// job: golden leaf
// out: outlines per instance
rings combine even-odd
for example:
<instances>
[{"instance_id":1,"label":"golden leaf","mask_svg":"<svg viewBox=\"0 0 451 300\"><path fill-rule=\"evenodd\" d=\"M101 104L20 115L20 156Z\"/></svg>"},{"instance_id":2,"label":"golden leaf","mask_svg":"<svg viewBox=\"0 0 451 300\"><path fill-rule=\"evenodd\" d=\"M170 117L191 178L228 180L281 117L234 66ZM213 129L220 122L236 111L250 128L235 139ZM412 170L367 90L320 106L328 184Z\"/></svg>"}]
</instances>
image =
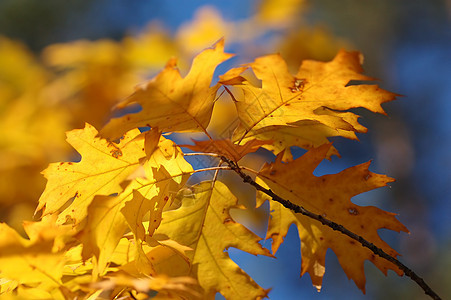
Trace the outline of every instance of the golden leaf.
<instances>
[{"instance_id":1,"label":"golden leaf","mask_svg":"<svg viewBox=\"0 0 451 300\"><path fill-rule=\"evenodd\" d=\"M271 256L268 250L264 248L258 243L259 237L254 234L242 225L232 220L229 213L230 208L237 208L237 199L222 182L215 182L213 187L212 182L204 182L192 187L193 194L183 199L182 205L179 209L165 212L160 226L156 232L160 234L165 234L174 240L193 249L189 256L193 266L188 275L198 279L200 285L206 293L206 299L213 299L215 294L219 292L227 299L252 299L266 296L268 292L259 286L230 259L226 250L230 247L234 247L252 254Z\"/></svg>"},{"instance_id":2,"label":"golden leaf","mask_svg":"<svg viewBox=\"0 0 451 300\"><path fill-rule=\"evenodd\" d=\"M79 224L86 216L88 207L95 195L102 195L106 196L123 191L120 183L126 179L139 165L139 159L145 156L143 139L134 139L140 134L139 130L131 131L117 144L97 137L98 131L87 123L84 129L73 130L67 133L67 140L82 156L82 160L78 163L67 162L53 163L43 172L48 181L45 189L39 200L38 211L44 208L44 215L59 213L58 223L70 223Z\"/></svg>"},{"instance_id":3,"label":"golden leaf","mask_svg":"<svg viewBox=\"0 0 451 300\"><path fill-rule=\"evenodd\" d=\"M331 136L343 136L349 138L356 139L355 132L366 132L366 128L358 123L358 116L346 110L358 107L363 107L376 113L384 113L381 103L393 100L396 95L381 89L376 85L363 84L359 85L348 85L351 80L369 81L374 79L361 74L362 70L360 65L362 57L359 53L340 51L332 61L327 63L312 61L304 61L295 77L291 75L286 64L280 55L271 55L258 58L249 65L255 74L262 82L262 87L254 86L238 74L245 68L232 69L221 77L221 83L237 86L244 92L243 97L235 102L240 120L240 124L234 134L233 141L243 142L252 139L273 139L276 146L266 145L265 148L272 150L297 146L311 148ZM280 126L284 126L294 133L294 138L284 132L279 132ZM323 125L323 130L318 130L318 124Z\"/></svg>"},{"instance_id":4,"label":"golden leaf","mask_svg":"<svg viewBox=\"0 0 451 300\"><path fill-rule=\"evenodd\" d=\"M217 65L233 55L224 53L224 40L220 40L213 48L206 49L195 58L188 74L183 79L177 69L175 59L170 60L163 71L138 89L127 99L117 107L123 108L134 103L140 104L142 108L140 112L126 115L112 120L100 131L103 136L114 139L119 137L127 131L134 128L148 126L153 128L157 127L164 132L188 131L192 132L205 131L209 123L214 103L214 99L220 84L210 87L214 71Z\"/></svg>"},{"instance_id":5,"label":"golden leaf","mask_svg":"<svg viewBox=\"0 0 451 300\"><path fill-rule=\"evenodd\" d=\"M95 258L93 275L98 276L104 273L119 242L123 236L128 226L135 236L136 243L140 244L146 241L146 236L152 236L161 221L161 213L167 202L174 197L177 192L187 181L192 168L184 159L180 149L171 141L152 131L145 135L145 145L153 150L147 153L151 156L144 162L145 176L134 178L118 196L97 196L88 207L87 223L80 235L83 242L83 255L84 261L93 255ZM150 212L147 234L143 224L144 217ZM137 253L138 257L143 257L142 253ZM161 158L163 151L166 156ZM138 248L138 252L143 250Z\"/></svg>"},{"instance_id":6,"label":"golden leaf","mask_svg":"<svg viewBox=\"0 0 451 300\"><path fill-rule=\"evenodd\" d=\"M14 281L19 285L27 285L40 288L42 293L47 293L62 285L61 279L65 260L63 252L59 252L54 249L54 240L51 238L47 238L28 240L23 238L15 231L3 223L0 223L0 272L3 283L7 283L6 279Z\"/></svg>"}]
</instances>

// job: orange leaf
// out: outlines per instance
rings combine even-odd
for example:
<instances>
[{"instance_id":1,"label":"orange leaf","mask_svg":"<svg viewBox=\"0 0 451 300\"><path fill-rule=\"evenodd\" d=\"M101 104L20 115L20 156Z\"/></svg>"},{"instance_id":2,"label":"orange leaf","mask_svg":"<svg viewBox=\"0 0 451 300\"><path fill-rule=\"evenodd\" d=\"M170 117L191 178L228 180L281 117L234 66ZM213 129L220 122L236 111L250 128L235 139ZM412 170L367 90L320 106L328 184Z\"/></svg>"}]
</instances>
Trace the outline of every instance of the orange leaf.
<instances>
[{"instance_id":1,"label":"orange leaf","mask_svg":"<svg viewBox=\"0 0 451 300\"><path fill-rule=\"evenodd\" d=\"M214 140L198 141L192 140L196 145L180 145L180 147L185 147L195 151L206 153L213 153L224 156L227 158L237 162L248 153L252 153L256 151L263 145L272 144L272 141L266 140L268 141L251 140L247 141L244 145L240 145L232 143L228 138L224 140Z\"/></svg>"},{"instance_id":2,"label":"orange leaf","mask_svg":"<svg viewBox=\"0 0 451 300\"><path fill-rule=\"evenodd\" d=\"M240 123L234 134L233 141L243 142L252 139L266 140L270 139L274 140L274 145L265 145L264 147L277 153L283 149L292 146L304 147L308 149L321 144L330 136L342 136L349 138L356 139L355 132L366 132L366 128L358 123L358 116L348 110L352 108L363 107L376 113L384 113L381 103L393 100L396 95L381 89L377 85L364 84L347 86L351 80L369 81L374 79L361 74L362 70L360 64L363 57L357 52L350 52L340 51L331 62L304 61L295 77L290 73L287 66L281 55L270 55L257 58L254 62L249 64L257 78L262 81L261 87L255 86L239 75L243 68L233 69L221 76L221 83L234 85L243 91L243 97L235 102ZM290 135L279 132L280 126L284 126L292 131ZM321 124L325 129L318 128Z\"/></svg>"},{"instance_id":3,"label":"orange leaf","mask_svg":"<svg viewBox=\"0 0 451 300\"><path fill-rule=\"evenodd\" d=\"M377 230L383 228L398 231L407 231L406 227L395 218L395 214L387 212L373 206L362 207L351 202L352 197L364 192L384 186L393 179L384 175L375 174L368 170L369 162L345 170L337 174L315 177L312 172L325 157L330 148L330 143L318 148L314 148L301 157L289 163L282 163L280 154L274 163L264 165L258 176L259 183L265 184L277 195L341 225L379 247L394 258L399 254L379 237ZM373 254L369 249L365 248L356 241L308 217L294 213L271 200L271 215L267 237L273 239L273 252L276 252L288 230L289 226L293 223L297 225L301 242L301 252L302 258L301 275L308 272L312 279L313 285L320 289L325 269L325 255L328 248L332 249L336 254L341 265L348 277L354 280L357 286L364 291L365 287L364 261L369 260L386 274L389 269L394 270L397 274L402 275L402 271L392 263ZM260 192L257 199L260 204L268 198Z\"/></svg>"}]
</instances>

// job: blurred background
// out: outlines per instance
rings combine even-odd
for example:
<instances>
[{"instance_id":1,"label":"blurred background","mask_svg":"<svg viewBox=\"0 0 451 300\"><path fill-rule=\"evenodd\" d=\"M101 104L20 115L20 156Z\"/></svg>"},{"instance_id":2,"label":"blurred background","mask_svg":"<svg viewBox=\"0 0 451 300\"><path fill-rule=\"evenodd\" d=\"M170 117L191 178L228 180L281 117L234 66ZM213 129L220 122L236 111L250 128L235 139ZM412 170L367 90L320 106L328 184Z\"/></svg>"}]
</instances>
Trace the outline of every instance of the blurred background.
<instances>
[{"instance_id":1,"label":"blurred background","mask_svg":"<svg viewBox=\"0 0 451 300\"><path fill-rule=\"evenodd\" d=\"M40 173L50 162L70 160L76 156L65 142L65 132L88 122L99 128L111 117L111 107L133 91L134 86L158 72L170 57L177 56L182 74L187 71L192 57L222 37L226 38L226 50L240 55L219 67L218 74L227 68L251 61L259 55L280 52L295 73L302 59L331 60L340 48L361 51L365 57L365 74L378 78L381 87L402 95L399 100L383 105L389 116L374 115L362 110L361 123L369 128L369 133L359 136L360 142L338 139L333 142L343 157L322 163L316 174L335 173L354 165L373 159L371 171L389 175L398 179L390 188L369 192L352 200L361 205L375 205L385 210L399 213L398 219L410 229L411 234L400 234L379 230L382 237L402 255L401 260L419 274L444 299L451 298L451 287L447 273L451 265L451 1L447 0L314 0L285 0L281 1L231 0L227 1L81 0L60 1L56 0L0 0L0 220L20 230L22 221L31 219L46 180ZM230 256L264 288L271 288L270 299L427 299L418 286L406 277L399 277L390 272L387 278L369 263L365 265L367 280L366 297L346 277L333 253L329 251L326 260L326 272L321 293L317 293L308 276L300 277L300 248L296 230L293 226L277 254L277 260L249 255L237 250L229 249ZM247 216L235 215L264 238L265 225L261 208ZM228 129L221 123L220 103L212 119L218 136Z\"/></svg>"}]
</instances>

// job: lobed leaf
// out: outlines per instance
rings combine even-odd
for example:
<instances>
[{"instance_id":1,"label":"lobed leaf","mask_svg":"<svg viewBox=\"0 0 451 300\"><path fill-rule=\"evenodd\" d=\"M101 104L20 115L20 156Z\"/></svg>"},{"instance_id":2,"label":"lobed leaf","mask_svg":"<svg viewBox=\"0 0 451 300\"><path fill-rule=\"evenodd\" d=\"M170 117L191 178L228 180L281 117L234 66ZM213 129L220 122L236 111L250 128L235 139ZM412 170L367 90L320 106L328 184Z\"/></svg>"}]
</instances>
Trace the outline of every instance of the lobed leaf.
<instances>
[{"instance_id":1,"label":"lobed leaf","mask_svg":"<svg viewBox=\"0 0 451 300\"><path fill-rule=\"evenodd\" d=\"M227 186L220 182L203 182L192 187L193 194L184 198L181 206L178 210L164 212L161 226L157 229L157 233L165 234L174 240L193 249L192 253L188 253L193 265L189 274L198 280L205 293L205 299L214 299L214 295L219 292L227 299L252 299L266 296L268 292L259 286L229 258L226 248L234 247L252 254L271 256L268 250L264 248L258 243L259 237L254 234L242 225L232 220L229 213L230 208L237 208L237 199L229 190Z\"/></svg>"},{"instance_id":2,"label":"lobed leaf","mask_svg":"<svg viewBox=\"0 0 451 300\"><path fill-rule=\"evenodd\" d=\"M97 196L88 208L87 223L80 235L83 245L83 260L95 256L93 273L95 277L104 274L118 244L128 228L130 228L138 245L136 258L142 258L140 270L146 270L147 275L154 275L151 264L145 258L140 245L152 235L161 222L161 214L166 204L187 181L192 168L184 159L179 148L171 141L161 136L158 131L151 131L145 134L144 146L153 151L146 151L148 157L143 161L145 174L135 178L127 185L123 192L115 196ZM150 214L147 231L143 224L146 214Z\"/></svg>"},{"instance_id":3,"label":"lobed leaf","mask_svg":"<svg viewBox=\"0 0 451 300\"><path fill-rule=\"evenodd\" d=\"M119 118L112 119L101 131L102 136L112 139L118 138L130 129L148 126L153 128L157 127L164 132L190 132L205 131L210 121L214 103L215 96L220 84L210 86L216 66L231 57L231 54L224 53L224 40L220 40L214 48L206 49L195 58L188 74L183 79L176 67L176 59L171 59L163 70L155 77L139 88L127 99L118 106L122 108L134 103L140 104L142 109L139 113L128 114Z\"/></svg>"},{"instance_id":4,"label":"lobed leaf","mask_svg":"<svg viewBox=\"0 0 451 300\"><path fill-rule=\"evenodd\" d=\"M79 163L66 162L52 163L43 173L48 181L46 187L39 200L39 204L36 211L43 209L43 215L59 213L57 222L61 224L66 223L79 224L87 215L87 209L95 195L102 195L107 196L122 191L121 183L138 168L140 158L145 156L143 139L134 139L140 134L140 130L134 130L125 135L119 144L97 137L98 131L87 123L84 129L73 130L67 133L67 141L83 156Z\"/></svg>"},{"instance_id":5,"label":"lobed leaf","mask_svg":"<svg viewBox=\"0 0 451 300\"><path fill-rule=\"evenodd\" d=\"M330 148L331 144L326 144L320 147L312 149L300 158L288 163L282 163L280 154L274 163L264 165L257 178L259 183L264 184L279 196L316 214L321 215L330 220L341 225L372 243L394 257L400 255L379 237L377 230L383 228L398 231L409 231L395 218L395 214L387 212L373 206L362 207L350 202L353 196L384 186L393 179L384 175L375 174L368 170L369 162L345 170L337 174L315 177L312 172L325 157ZM308 272L312 279L313 285L320 290L325 269L325 257L327 249L331 248L335 253L343 269L349 278L353 280L361 290L365 291L364 261L369 260L386 275L388 270L393 270L399 275L404 274L399 268L390 262L375 255L368 249L363 247L356 241L312 219L300 214L296 214L271 200L271 218L268 227L267 238L273 238L272 251L276 252L287 233L289 226L294 223L298 228L301 244L301 275ZM268 197L258 192L258 201L260 205Z\"/></svg>"},{"instance_id":6,"label":"lobed leaf","mask_svg":"<svg viewBox=\"0 0 451 300\"><path fill-rule=\"evenodd\" d=\"M384 113L380 104L394 99L396 95L381 89L375 85L364 84L358 85L348 85L352 80L369 81L374 79L361 74L362 70L360 64L363 57L357 52L350 52L340 51L331 62L304 61L295 77L290 73L286 64L280 55L270 55L257 58L254 62L249 64L257 78L261 80L261 87L255 86L240 75L246 67L232 69L221 77L221 83L235 86L242 90L244 96L235 102L240 122L234 134L233 140L240 143L252 139L266 140L271 138L275 143L264 147L278 154L283 149L293 146L303 147L308 149L319 145L330 136L341 136L356 139L355 132L366 132L366 128L358 123L358 116L348 110L353 108L362 107L377 113ZM288 129L292 134L285 134ZM336 151L331 151L330 155Z\"/></svg>"}]
</instances>

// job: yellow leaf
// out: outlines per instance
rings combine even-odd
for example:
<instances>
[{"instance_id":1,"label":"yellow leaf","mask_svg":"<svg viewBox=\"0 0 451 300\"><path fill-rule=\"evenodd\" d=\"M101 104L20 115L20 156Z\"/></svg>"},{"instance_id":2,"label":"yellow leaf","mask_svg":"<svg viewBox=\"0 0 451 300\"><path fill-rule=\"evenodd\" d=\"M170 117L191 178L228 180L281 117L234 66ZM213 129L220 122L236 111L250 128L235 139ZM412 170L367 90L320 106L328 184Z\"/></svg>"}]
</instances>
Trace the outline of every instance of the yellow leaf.
<instances>
[{"instance_id":1,"label":"yellow leaf","mask_svg":"<svg viewBox=\"0 0 451 300\"><path fill-rule=\"evenodd\" d=\"M159 137L158 145L156 147L155 144L156 138L154 133L151 133L155 130L152 130L145 135L145 146L147 157L144 167L146 174L152 174L163 166L168 174L166 175L173 179L174 183L178 185L186 181L193 170L192 166L186 161L180 148L172 141L162 136ZM169 188L170 191L178 191L179 188Z\"/></svg>"},{"instance_id":2,"label":"yellow leaf","mask_svg":"<svg viewBox=\"0 0 451 300\"><path fill-rule=\"evenodd\" d=\"M340 51L332 61L327 63L312 61L304 61L295 77L291 75L284 60L278 55L271 55L258 58L249 65L255 74L262 82L262 87L254 86L239 75L244 68L232 69L220 78L224 84L232 84L242 89L244 97L235 102L240 120L240 124L234 134L234 141L241 142L250 139L272 139L279 149L294 146L312 147L331 136L342 136L356 139L354 132L366 132L366 128L358 123L358 116L353 113L346 111L352 108L363 107L376 113L384 113L381 103L393 100L396 95L381 89L376 85L363 84L346 86L352 80L368 81L373 79L361 74L362 70L360 65L362 58L359 53ZM295 134L296 139L283 132L278 132L281 126L290 126L289 130ZM276 146L266 145L267 150L275 150ZM318 130L317 124L323 124L325 130ZM304 142L311 139L309 143Z\"/></svg>"},{"instance_id":3,"label":"yellow leaf","mask_svg":"<svg viewBox=\"0 0 451 300\"><path fill-rule=\"evenodd\" d=\"M48 181L45 189L39 200L37 211L44 209L43 215L59 213L58 223L71 223L78 224L86 217L87 209L95 195L110 195L122 191L120 184L139 166L139 159L145 156L143 139L133 139L140 134L138 129L130 132L117 144L97 137L97 130L87 123L85 128L71 131L67 133L67 140L82 156L82 160L78 163L67 162L53 163L43 172Z\"/></svg>"},{"instance_id":4,"label":"yellow leaf","mask_svg":"<svg viewBox=\"0 0 451 300\"><path fill-rule=\"evenodd\" d=\"M96 196L88 208L87 222L83 230L80 234L80 238L83 244L82 256L84 261L94 255L93 266L93 275L94 279L103 274L117 245L127 229L127 225L124 217L120 211L122 205L123 199L120 197Z\"/></svg>"},{"instance_id":5,"label":"yellow leaf","mask_svg":"<svg viewBox=\"0 0 451 300\"><path fill-rule=\"evenodd\" d=\"M18 285L17 281L12 280L4 278L0 278L0 295L3 295L14 290Z\"/></svg>"},{"instance_id":6,"label":"yellow leaf","mask_svg":"<svg viewBox=\"0 0 451 300\"><path fill-rule=\"evenodd\" d=\"M150 155L144 162L145 177L136 177L127 185L123 192L116 196L97 196L88 207L87 223L80 235L83 245L83 255L84 261L94 255L94 276L102 275L110 262L117 246L128 226L132 231L139 246L146 240L146 236L151 236L159 225L161 221L161 213L167 202L175 196L177 192L187 181L192 168L185 160L179 148L171 141L159 135L158 131L151 131L145 134L145 141L142 145L153 150L140 149ZM149 221L147 231L143 223L145 215L148 215ZM136 251L137 258L143 258L142 249Z\"/></svg>"},{"instance_id":7,"label":"yellow leaf","mask_svg":"<svg viewBox=\"0 0 451 300\"><path fill-rule=\"evenodd\" d=\"M204 182L192 187L193 192L192 198L188 197L183 199L181 208L172 211L168 211L163 214L163 221L156 233L165 234L174 240L193 249L192 253L188 253L195 267L190 270L190 275L198 279L200 285L204 290L206 299L213 299L215 294L219 292L227 299L253 299L266 296L267 292L259 286L230 259L226 250L230 247L234 247L252 254L256 254L271 256L268 250L258 245L259 237L254 234L242 225L233 221L229 213L230 208L237 208L237 199L222 182L215 182L213 187L213 182Z\"/></svg>"},{"instance_id":8,"label":"yellow leaf","mask_svg":"<svg viewBox=\"0 0 451 300\"><path fill-rule=\"evenodd\" d=\"M2 278L16 281L19 284L30 284L41 285L46 288L41 289L47 291L62 285L61 278L65 261L63 252L52 252L54 241L51 239L37 240L30 241L23 238L15 231L3 223L0 223L0 273Z\"/></svg>"},{"instance_id":9,"label":"yellow leaf","mask_svg":"<svg viewBox=\"0 0 451 300\"><path fill-rule=\"evenodd\" d=\"M65 248L66 244L71 243L74 238L76 231L74 227L70 225L57 225L56 222L57 216L53 215L43 217L39 222L24 221L23 224L24 229L31 242L37 243L37 242L49 240L54 240L54 244L51 252L57 252L62 250Z\"/></svg>"},{"instance_id":10,"label":"yellow leaf","mask_svg":"<svg viewBox=\"0 0 451 300\"><path fill-rule=\"evenodd\" d=\"M187 274L188 270L191 265L186 253L190 248L182 245L159 234L157 237L146 237L146 243L137 243L136 239L132 239L125 237L120 241L111 259L112 262L120 266L118 269L138 278L158 274L164 274L173 277L182 276Z\"/></svg>"},{"instance_id":11,"label":"yellow leaf","mask_svg":"<svg viewBox=\"0 0 451 300\"><path fill-rule=\"evenodd\" d=\"M114 139L119 137L129 130L134 128L148 126L153 128L158 127L162 132L188 131L192 132L205 131L210 121L216 93L220 85L218 84L210 87L214 71L217 65L233 55L224 53L224 40L220 40L213 48L205 50L194 59L191 69L186 77L182 78L177 68L175 59L170 60L163 71L139 88L127 99L118 106L122 108L137 102L143 108L140 112L113 119L100 131L103 136Z\"/></svg>"},{"instance_id":12,"label":"yellow leaf","mask_svg":"<svg viewBox=\"0 0 451 300\"><path fill-rule=\"evenodd\" d=\"M132 231L138 240L143 241L145 240L145 229L142 223L145 215L150 212L150 216L149 218L151 222L158 223L157 228L161 220L161 213L165 203L161 204L157 203L158 197L153 197L152 199L148 199L138 192L139 191L134 190L132 200L128 201L122 209L121 211L127 220L130 227ZM167 201L169 198L167 195L164 199ZM153 234L154 228L150 234L151 235Z\"/></svg>"},{"instance_id":13,"label":"yellow leaf","mask_svg":"<svg viewBox=\"0 0 451 300\"><path fill-rule=\"evenodd\" d=\"M325 157L330 148L330 143L318 148L314 148L301 157L289 163L282 163L281 156L278 156L275 163L265 164L257 177L259 183L264 184L279 196L316 214L320 215L341 225L382 249L391 256L395 257L399 254L379 237L377 230L381 228L393 230L399 232L408 230L395 218L395 214L387 212L373 206L362 207L350 202L353 196L384 186L393 179L384 175L375 174L368 170L369 162L345 170L337 174L315 177L312 172ZM291 224L295 223L298 228L301 244L302 263L301 268L301 275L307 272L310 274L314 286L320 290L325 269L325 255L328 247L334 251L343 269L349 278L353 279L357 286L364 291L365 287L364 261L369 260L387 275L387 270L394 270L397 274L402 275L402 271L392 263L373 254L369 249L365 248L356 241L324 225L317 221L300 214L296 214L274 202L270 200L272 213L266 238L273 238L273 254L278 249ZM259 192L258 197L259 204L265 201L268 197Z\"/></svg>"}]
</instances>

